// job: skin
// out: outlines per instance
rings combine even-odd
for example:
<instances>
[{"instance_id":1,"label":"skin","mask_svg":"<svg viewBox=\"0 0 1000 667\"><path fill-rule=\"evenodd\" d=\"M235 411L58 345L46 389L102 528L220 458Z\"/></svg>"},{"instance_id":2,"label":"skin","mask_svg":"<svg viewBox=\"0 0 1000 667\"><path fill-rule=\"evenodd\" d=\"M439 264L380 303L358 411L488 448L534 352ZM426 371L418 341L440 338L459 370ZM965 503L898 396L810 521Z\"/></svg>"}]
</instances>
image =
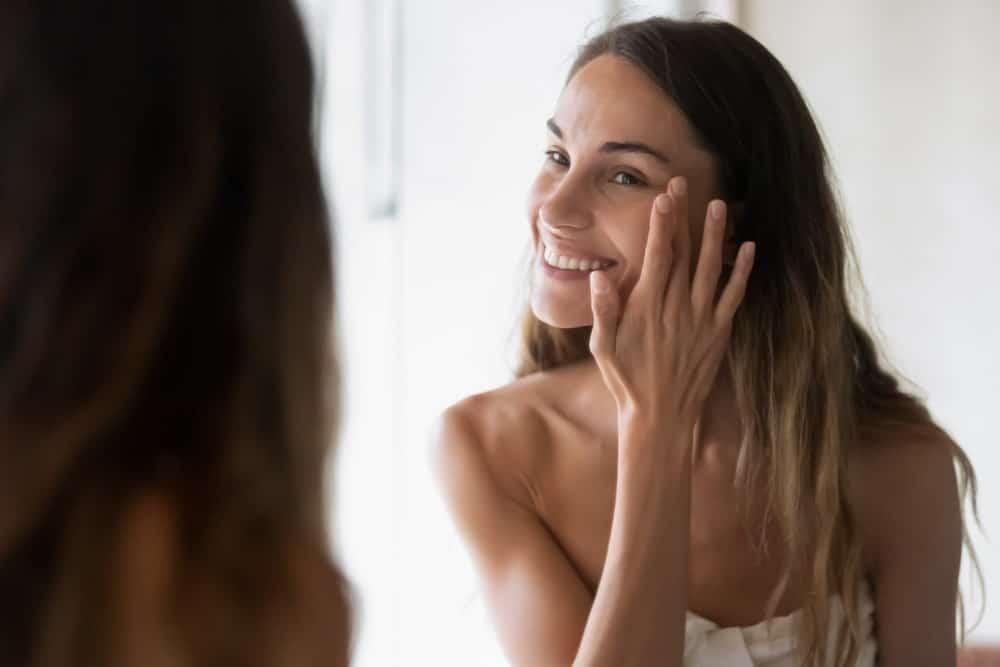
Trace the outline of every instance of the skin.
<instances>
[{"instance_id":1,"label":"skin","mask_svg":"<svg viewBox=\"0 0 1000 667\"><path fill-rule=\"evenodd\" d=\"M548 155L529 196L529 217L535 244L567 244L580 256L605 257L615 264L588 281L555 281L536 263L532 306L538 318L560 328L593 324L592 360L529 377L458 403L443 414L435 441L436 472L455 522L474 559L503 647L516 665L681 665L685 609L727 627L756 625L783 570L780 562L754 545L761 534L780 540L774 526L763 524L761 489L747 494L733 485L740 430L728 369L722 364L731 314L738 307L753 255L730 244L723 220L712 217L709 204L717 194L714 158L699 146L687 118L639 69L613 56L602 56L580 69L558 101ZM851 445L848 499L864 542L864 569L876 602L881 665L952 665L955 661L955 598L961 542L961 515L950 454L943 443L900 438ZM803 606L809 581L792 579L775 612L788 615ZM607 151L607 142L646 144L668 158L668 163L639 152ZM730 284L717 285L722 262L735 263Z\"/></svg>"},{"instance_id":2,"label":"skin","mask_svg":"<svg viewBox=\"0 0 1000 667\"><path fill-rule=\"evenodd\" d=\"M111 638L110 653L112 667L132 667L139 664L154 667L175 667L190 662L184 648L176 642L179 623L188 622L197 627L199 610L205 608L200 601L215 594L211 584L183 587L177 577L182 560L179 517L174 501L167 491L152 488L139 494L125 510L110 556L119 575L111 600L112 627L116 630ZM316 584L323 581L327 564L303 544L288 543L287 554L295 585L300 587L295 609L283 608L272 621L270 641L257 640L259 644L257 654L263 664L279 666L302 666L347 667L350 647L330 638L329 619L341 616L330 590Z\"/></svg>"}]
</instances>

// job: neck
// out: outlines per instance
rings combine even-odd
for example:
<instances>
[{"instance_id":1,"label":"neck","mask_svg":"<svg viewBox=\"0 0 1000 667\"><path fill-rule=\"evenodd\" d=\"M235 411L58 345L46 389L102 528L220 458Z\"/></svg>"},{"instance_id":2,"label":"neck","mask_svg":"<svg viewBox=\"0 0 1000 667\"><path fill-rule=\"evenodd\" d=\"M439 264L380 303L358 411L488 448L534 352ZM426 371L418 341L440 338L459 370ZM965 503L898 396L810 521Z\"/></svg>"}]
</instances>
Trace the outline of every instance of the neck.
<instances>
[{"instance_id":1,"label":"neck","mask_svg":"<svg viewBox=\"0 0 1000 667\"><path fill-rule=\"evenodd\" d=\"M719 370L716 380L704 404L696 428L696 459L704 456L733 458L737 455L741 438L741 427L730 370L727 364L723 363ZM581 402L580 407L585 413L607 415L600 420L606 423L603 428L596 424L600 431L612 433L617 432L615 401L605 386L596 364L592 361L586 365L586 381L579 384L576 394Z\"/></svg>"}]
</instances>

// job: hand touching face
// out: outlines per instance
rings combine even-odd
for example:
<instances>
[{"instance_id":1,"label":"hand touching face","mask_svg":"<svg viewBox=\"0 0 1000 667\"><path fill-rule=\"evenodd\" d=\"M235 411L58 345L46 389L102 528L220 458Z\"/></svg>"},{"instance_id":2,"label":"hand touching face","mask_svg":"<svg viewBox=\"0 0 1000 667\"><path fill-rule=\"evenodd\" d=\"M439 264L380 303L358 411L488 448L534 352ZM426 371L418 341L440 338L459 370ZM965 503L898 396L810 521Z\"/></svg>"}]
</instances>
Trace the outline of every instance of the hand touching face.
<instances>
[{"instance_id":1,"label":"hand touching face","mask_svg":"<svg viewBox=\"0 0 1000 667\"><path fill-rule=\"evenodd\" d=\"M698 252L708 202L717 195L715 158L698 144L693 128L679 109L642 70L615 55L604 55L586 64L567 85L548 124L549 133L545 159L529 194L529 213L535 250L531 304L536 317L551 325L566 328L589 325L593 323L588 280L590 271L603 271L623 301L629 296L641 273L653 203L673 176L685 176L688 182L689 226L693 254Z\"/></svg>"}]
</instances>

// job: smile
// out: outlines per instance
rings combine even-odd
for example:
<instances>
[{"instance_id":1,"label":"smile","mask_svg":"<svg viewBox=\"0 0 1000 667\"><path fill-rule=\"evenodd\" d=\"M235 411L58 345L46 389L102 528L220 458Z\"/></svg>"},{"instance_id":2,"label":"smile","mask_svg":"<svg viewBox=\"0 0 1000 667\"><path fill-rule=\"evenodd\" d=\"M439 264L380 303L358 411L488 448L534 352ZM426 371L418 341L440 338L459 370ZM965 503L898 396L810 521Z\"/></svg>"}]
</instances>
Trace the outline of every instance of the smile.
<instances>
[{"instance_id":1,"label":"smile","mask_svg":"<svg viewBox=\"0 0 1000 667\"><path fill-rule=\"evenodd\" d=\"M606 269L611 263L596 259L575 257L558 254L554 251L545 246L543 254L543 258L546 264L554 268L587 272Z\"/></svg>"}]
</instances>

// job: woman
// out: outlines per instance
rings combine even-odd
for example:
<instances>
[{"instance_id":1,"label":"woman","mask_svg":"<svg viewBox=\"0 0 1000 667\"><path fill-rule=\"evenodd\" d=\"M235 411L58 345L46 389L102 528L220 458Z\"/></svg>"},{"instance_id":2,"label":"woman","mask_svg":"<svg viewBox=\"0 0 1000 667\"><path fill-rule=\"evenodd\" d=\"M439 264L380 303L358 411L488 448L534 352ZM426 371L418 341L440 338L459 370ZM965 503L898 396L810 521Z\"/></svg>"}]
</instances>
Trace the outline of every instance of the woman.
<instances>
[{"instance_id":1,"label":"woman","mask_svg":"<svg viewBox=\"0 0 1000 667\"><path fill-rule=\"evenodd\" d=\"M313 144L313 70L301 20L288 0L199 1L195 0L25 0L0 5L0 317L0 665L20 667L79 665L345 665L348 651L348 612L344 582L327 556L320 483L337 401L330 333L333 289L328 220Z\"/></svg>"},{"instance_id":2,"label":"woman","mask_svg":"<svg viewBox=\"0 0 1000 667\"><path fill-rule=\"evenodd\" d=\"M783 67L756 41L728 23L651 20L616 27L590 41L578 56L548 127L550 144L528 202L535 256L521 367L516 382L452 406L442 418L436 449L438 474L458 528L473 555L505 652L517 665L857 665L954 665L957 583L963 536L961 495L976 481L965 454L879 363L875 346L849 307L847 276L850 243L835 199L822 140L799 92Z\"/></svg>"}]
</instances>

